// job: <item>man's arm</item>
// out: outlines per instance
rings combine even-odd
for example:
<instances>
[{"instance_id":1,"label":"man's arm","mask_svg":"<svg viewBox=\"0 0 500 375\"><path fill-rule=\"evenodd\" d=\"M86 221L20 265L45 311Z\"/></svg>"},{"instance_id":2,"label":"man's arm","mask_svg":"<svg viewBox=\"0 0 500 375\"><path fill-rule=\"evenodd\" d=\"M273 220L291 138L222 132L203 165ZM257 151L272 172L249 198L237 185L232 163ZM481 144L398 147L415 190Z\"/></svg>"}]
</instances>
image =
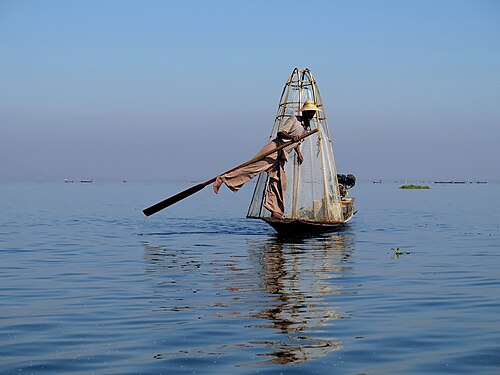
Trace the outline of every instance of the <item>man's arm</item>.
<instances>
[{"instance_id":1,"label":"man's arm","mask_svg":"<svg viewBox=\"0 0 500 375\"><path fill-rule=\"evenodd\" d=\"M277 136L282 139L286 140L288 139L294 141L298 141L296 140L300 139L300 135L296 136L292 136L285 132L281 131L277 133Z\"/></svg>"}]
</instances>

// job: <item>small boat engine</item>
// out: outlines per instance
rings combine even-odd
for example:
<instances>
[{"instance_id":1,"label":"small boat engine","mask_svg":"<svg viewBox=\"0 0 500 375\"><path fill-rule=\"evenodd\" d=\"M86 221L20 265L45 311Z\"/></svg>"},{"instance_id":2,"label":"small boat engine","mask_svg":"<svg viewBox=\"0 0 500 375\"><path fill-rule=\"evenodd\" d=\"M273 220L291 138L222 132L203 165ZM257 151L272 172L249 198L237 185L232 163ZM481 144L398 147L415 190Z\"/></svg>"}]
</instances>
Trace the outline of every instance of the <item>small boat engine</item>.
<instances>
[{"instance_id":1,"label":"small boat engine","mask_svg":"<svg viewBox=\"0 0 500 375\"><path fill-rule=\"evenodd\" d=\"M350 174L345 175L343 174L337 174L337 178L339 186L340 193L343 198L347 195L348 188L349 189L355 186L356 179L354 175Z\"/></svg>"}]
</instances>

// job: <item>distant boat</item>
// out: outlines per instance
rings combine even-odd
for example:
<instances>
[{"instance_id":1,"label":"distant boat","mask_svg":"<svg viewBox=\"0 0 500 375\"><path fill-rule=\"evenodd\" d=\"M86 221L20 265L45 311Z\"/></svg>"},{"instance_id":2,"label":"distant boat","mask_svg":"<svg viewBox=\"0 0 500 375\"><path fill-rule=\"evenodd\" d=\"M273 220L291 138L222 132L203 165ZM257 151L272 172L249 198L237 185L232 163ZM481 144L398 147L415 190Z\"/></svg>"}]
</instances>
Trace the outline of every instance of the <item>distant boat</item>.
<instances>
[{"instance_id":1,"label":"distant boat","mask_svg":"<svg viewBox=\"0 0 500 375\"><path fill-rule=\"evenodd\" d=\"M482 184L486 184L489 182L487 181L473 181L459 180L455 181L449 180L441 180L437 181L434 181L434 183L439 184L464 184L468 183L473 184L473 183Z\"/></svg>"},{"instance_id":2,"label":"distant boat","mask_svg":"<svg viewBox=\"0 0 500 375\"><path fill-rule=\"evenodd\" d=\"M93 183L93 180L91 179L84 179L79 181L81 182L79 183Z\"/></svg>"},{"instance_id":3,"label":"distant boat","mask_svg":"<svg viewBox=\"0 0 500 375\"><path fill-rule=\"evenodd\" d=\"M70 179L64 179L64 182L67 183L74 183L74 180Z\"/></svg>"},{"instance_id":4,"label":"distant boat","mask_svg":"<svg viewBox=\"0 0 500 375\"><path fill-rule=\"evenodd\" d=\"M381 179L377 180L375 180L372 182L378 184L382 183L382 180Z\"/></svg>"}]
</instances>

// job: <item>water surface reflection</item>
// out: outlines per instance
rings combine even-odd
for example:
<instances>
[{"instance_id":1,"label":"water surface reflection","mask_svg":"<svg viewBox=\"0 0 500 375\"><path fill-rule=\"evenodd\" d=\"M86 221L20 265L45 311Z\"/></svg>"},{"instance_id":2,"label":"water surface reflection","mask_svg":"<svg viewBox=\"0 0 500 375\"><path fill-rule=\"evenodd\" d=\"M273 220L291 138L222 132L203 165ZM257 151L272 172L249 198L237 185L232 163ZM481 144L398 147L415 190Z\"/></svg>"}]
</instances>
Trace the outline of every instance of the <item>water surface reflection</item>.
<instances>
[{"instance_id":1,"label":"water surface reflection","mask_svg":"<svg viewBox=\"0 0 500 375\"><path fill-rule=\"evenodd\" d=\"M316 239L297 239L288 241L277 238L263 242L248 241L250 257L256 272L261 278L260 286L270 298L267 299L267 304L251 316L267 320L268 324L252 325L247 328L265 327L276 330L280 335L280 340L260 341L250 341L256 345L264 345L268 351L259 355L271 357L267 362L278 363L297 363L318 358L341 348L341 342L332 335L332 328L325 328L332 325L335 320L350 317L335 302L334 296L342 292L342 287L335 284L335 279L342 277L343 272L351 270L352 266L350 260L353 249L352 237L345 235L335 235Z\"/></svg>"},{"instance_id":2,"label":"water surface reflection","mask_svg":"<svg viewBox=\"0 0 500 375\"><path fill-rule=\"evenodd\" d=\"M287 241L274 237L239 237L222 245L216 239L188 242L184 246L154 245L144 242L145 273L152 279L151 307L159 316L153 328L165 333L158 338L161 349L152 355L155 359L171 361L190 358L225 357L235 365L241 367L270 364L297 364L319 358L342 348L342 344L335 334L335 325L338 320L349 318L351 313L343 310L337 296L347 293L355 293L352 288L345 289L342 282L344 275L352 270L353 264L351 259L354 249L354 240L351 234L341 234L325 237Z\"/></svg>"}]
</instances>

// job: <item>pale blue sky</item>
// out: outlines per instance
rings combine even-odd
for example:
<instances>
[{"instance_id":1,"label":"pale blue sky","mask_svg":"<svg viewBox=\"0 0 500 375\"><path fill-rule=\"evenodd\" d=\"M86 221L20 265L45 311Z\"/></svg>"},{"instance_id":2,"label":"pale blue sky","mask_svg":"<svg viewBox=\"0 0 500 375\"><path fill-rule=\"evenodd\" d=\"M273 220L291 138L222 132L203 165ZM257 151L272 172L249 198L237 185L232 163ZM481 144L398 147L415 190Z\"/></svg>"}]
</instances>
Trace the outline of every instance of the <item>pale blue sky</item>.
<instances>
[{"instance_id":1,"label":"pale blue sky","mask_svg":"<svg viewBox=\"0 0 500 375\"><path fill-rule=\"evenodd\" d=\"M479 0L459 1L216 1L77 1L0 1L0 180L60 180L67 178L162 180L207 179L250 158L267 140L284 83L294 67L309 67L319 83L332 133L339 172L355 174L359 179L500 179L500 1Z\"/></svg>"}]
</instances>

